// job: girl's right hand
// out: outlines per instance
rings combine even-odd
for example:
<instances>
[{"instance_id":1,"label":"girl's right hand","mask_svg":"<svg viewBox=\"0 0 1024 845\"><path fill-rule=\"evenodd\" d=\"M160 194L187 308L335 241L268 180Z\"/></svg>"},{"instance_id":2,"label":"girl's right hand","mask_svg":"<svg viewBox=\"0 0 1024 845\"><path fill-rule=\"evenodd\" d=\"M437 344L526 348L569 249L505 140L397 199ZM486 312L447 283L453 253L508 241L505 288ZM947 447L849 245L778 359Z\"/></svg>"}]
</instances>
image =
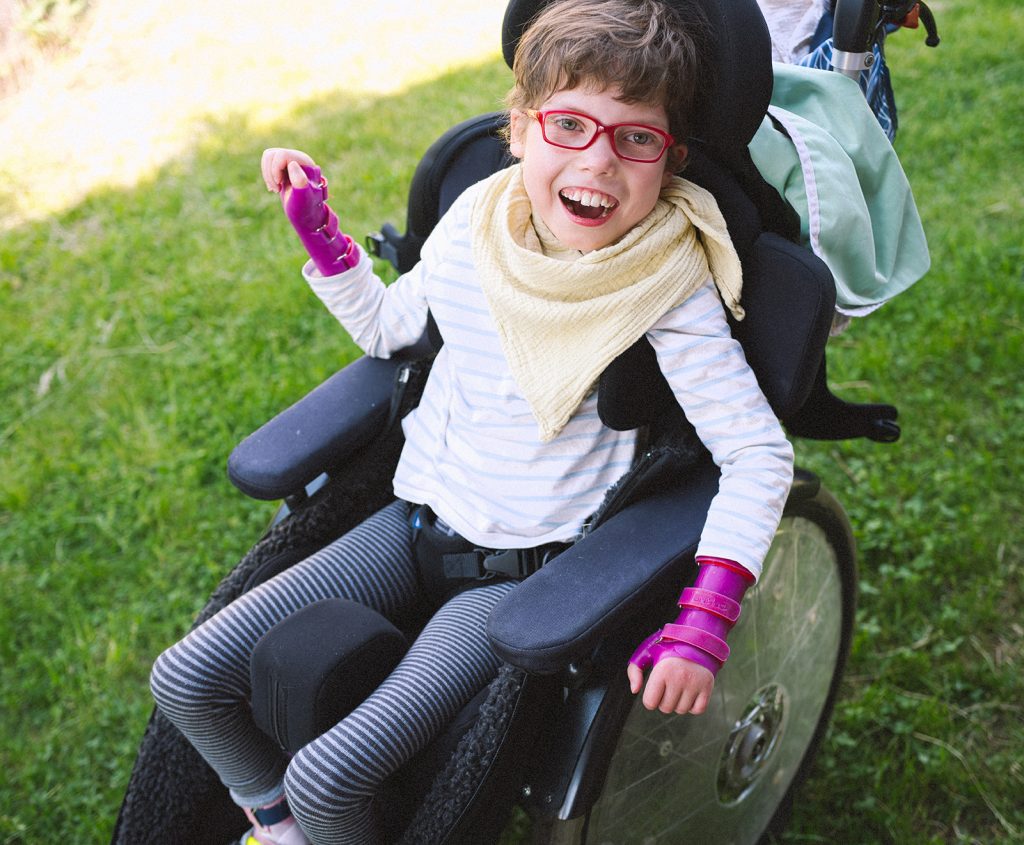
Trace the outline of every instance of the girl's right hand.
<instances>
[{"instance_id":1,"label":"girl's right hand","mask_svg":"<svg viewBox=\"0 0 1024 845\"><path fill-rule=\"evenodd\" d=\"M261 171L268 190L279 194L286 217L293 226L317 270L323 276L332 276L353 268L359 263L360 253L351 238L340 230L337 214L327 205L328 183L311 157L301 151L282 148L271 148L264 151L261 162Z\"/></svg>"},{"instance_id":2,"label":"girl's right hand","mask_svg":"<svg viewBox=\"0 0 1024 845\"><path fill-rule=\"evenodd\" d=\"M261 172L268 191L279 193L285 192L293 185L298 188L306 187L308 180L301 166L315 166L314 160L307 154L298 150L282 148L271 148L264 151L261 161ZM287 200L286 194L281 198Z\"/></svg>"}]
</instances>

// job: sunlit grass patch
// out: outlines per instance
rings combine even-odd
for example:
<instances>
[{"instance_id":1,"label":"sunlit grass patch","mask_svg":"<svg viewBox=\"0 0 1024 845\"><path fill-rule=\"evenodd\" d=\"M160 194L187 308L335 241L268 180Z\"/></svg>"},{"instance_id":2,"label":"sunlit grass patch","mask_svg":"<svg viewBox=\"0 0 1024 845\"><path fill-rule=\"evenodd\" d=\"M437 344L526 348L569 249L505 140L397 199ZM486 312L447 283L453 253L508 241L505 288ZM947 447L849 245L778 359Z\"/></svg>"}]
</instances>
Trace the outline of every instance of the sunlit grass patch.
<instances>
[{"instance_id":1,"label":"sunlit grass patch","mask_svg":"<svg viewBox=\"0 0 1024 845\"><path fill-rule=\"evenodd\" d=\"M97 188L129 188L202 143L209 121L241 116L258 131L278 126L306 101L388 96L498 54L502 5L465 0L437 0L428 9L393 0L377 0L370 12L364 4L344 1L327 7L311 0L297 0L286 7L260 0L242 6L191 0L154 0L136 5L95 0L87 26L75 35L74 48L52 66L36 69L30 85L0 103L0 227L66 209Z\"/></svg>"}]
</instances>

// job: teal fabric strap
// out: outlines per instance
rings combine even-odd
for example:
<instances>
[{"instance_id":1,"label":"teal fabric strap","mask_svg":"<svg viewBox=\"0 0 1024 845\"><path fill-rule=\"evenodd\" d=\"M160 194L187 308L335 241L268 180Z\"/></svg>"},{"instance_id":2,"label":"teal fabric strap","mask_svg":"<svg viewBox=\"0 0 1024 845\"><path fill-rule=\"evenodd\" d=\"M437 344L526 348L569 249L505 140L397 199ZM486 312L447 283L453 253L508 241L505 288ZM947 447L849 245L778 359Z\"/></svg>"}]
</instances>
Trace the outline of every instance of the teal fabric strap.
<instances>
[{"instance_id":1,"label":"teal fabric strap","mask_svg":"<svg viewBox=\"0 0 1024 845\"><path fill-rule=\"evenodd\" d=\"M253 815L261 827L269 827L286 819L292 814L285 798L267 807L252 809Z\"/></svg>"}]
</instances>

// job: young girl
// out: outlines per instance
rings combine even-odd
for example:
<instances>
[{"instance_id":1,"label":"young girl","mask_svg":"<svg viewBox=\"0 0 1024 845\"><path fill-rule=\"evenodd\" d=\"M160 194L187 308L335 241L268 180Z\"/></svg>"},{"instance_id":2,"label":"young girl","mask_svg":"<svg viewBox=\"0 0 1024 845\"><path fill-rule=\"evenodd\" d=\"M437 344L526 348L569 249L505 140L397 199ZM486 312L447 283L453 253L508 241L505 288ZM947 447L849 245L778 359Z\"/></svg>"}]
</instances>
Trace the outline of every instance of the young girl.
<instances>
[{"instance_id":1,"label":"young girl","mask_svg":"<svg viewBox=\"0 0 1024 845\"><path fill-rule=\"evenodd\" d=\"M254 726L248 707L249 657L256 642L273 625L311 602L334 596L357 600L392 618L421 601L414 537L424 529L464 537L469 549L530 549L571 541L633 459L636 433L611 430L600 421L593 384L608 363L645 334L681 406L721 469L720 489L712 503L698 552L699 580L681 598L681 616L641 644L627 669L634 693L652 665L642 702L665 712L702 713L728 650L724 640L774 535L792 477L792 452L727 326L723 303L739 318L740 267L717 206L705 191L671 174L682 165L700 64L701 19L684 0L568 0L551 4L527 29L517 50L510 104L510 150L519 163L477 184L456 201L427 240L416 268L386 288L324 203L326 188L312 159L299 151L272 148L263 155L262 172L269 190L281 192L285 209L312 258L303 270L307 281L368 355L386 357L421 338L431 311L444 338L417 408L403 421L406 443L394 478L395 502L325 549L243 596L162 655L153 667L152 688L159 706L210 763L255 825L244 841L263 843L379 842L374 796L382 781L428 743L499 668L483 631L491 608L516 582L490 579L443 602L393 673L354 712L291 759Z\"/></svg>"}]
</instances>

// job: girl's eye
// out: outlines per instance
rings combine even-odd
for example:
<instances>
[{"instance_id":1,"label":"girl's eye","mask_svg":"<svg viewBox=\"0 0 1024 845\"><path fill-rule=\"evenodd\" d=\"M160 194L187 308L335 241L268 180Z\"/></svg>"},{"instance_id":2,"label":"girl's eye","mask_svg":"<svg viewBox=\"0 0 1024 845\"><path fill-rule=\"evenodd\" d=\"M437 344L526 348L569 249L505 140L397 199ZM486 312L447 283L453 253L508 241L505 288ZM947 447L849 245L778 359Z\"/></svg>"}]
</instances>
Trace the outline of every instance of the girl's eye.
<instances>
[{"instance_id":1,"label":"girl's eye","mask_svg":"<svg viewBox=\"0 0 1024 845\"><path fill-rule=\"evenodd\" d=\"M642 130L633 129L626 132L623 140L629 144L638 147L650 145L656 142L655 136L652 133Z\"/></svg>"},{"instance_id":2,"label":"girl's eye","mask_svg":"<svg viewBox=\"0 0 1024 845\"><path fill-rule=\"evenodd\" d=\"M579 120L570 116L555 116L552 121L555 128L561 131L569 132L580 131L582 127Z\"/></svg>"}]
</instances>

